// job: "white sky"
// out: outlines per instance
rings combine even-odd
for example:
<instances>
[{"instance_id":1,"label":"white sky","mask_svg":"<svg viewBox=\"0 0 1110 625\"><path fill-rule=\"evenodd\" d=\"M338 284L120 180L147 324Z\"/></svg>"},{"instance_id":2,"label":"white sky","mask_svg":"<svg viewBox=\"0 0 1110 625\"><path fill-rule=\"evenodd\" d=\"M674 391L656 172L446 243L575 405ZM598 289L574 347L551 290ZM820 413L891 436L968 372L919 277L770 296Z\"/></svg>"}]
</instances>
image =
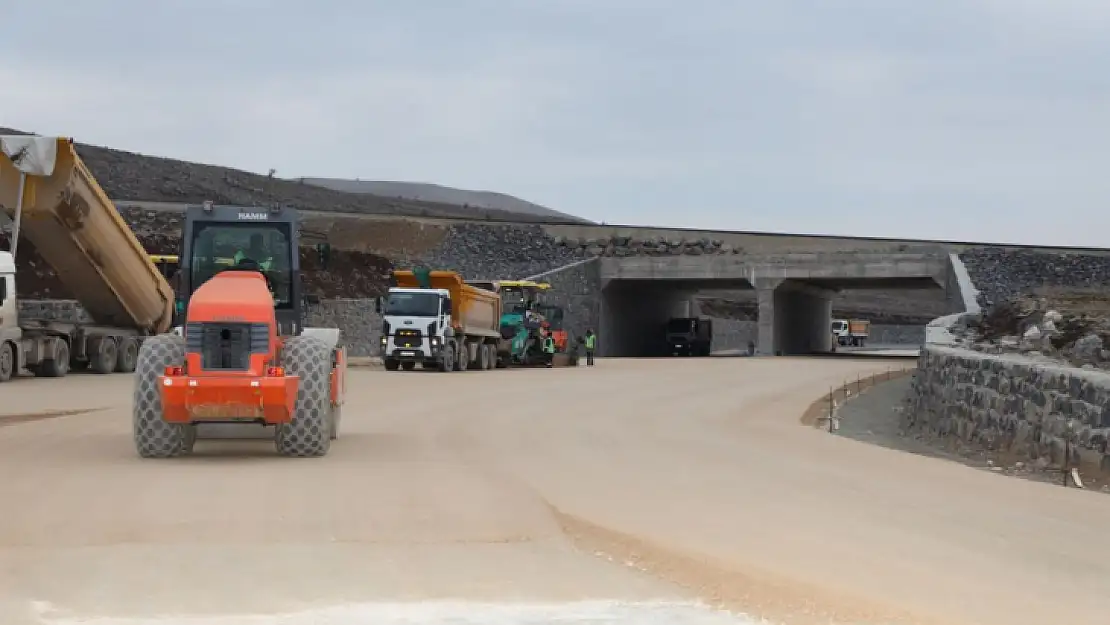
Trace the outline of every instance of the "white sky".
<instances>
[{"instance_id":1,"label":"white sky","mask_svg":"<svg viewBox=\"0 0 1110 625\"><path fill-rule=\"evenodd\" d=\"M279 174L417 181L506 192L556 209L611 223L1075 245L1105 246L1110 224L1110 70L1110 3L1105 0L683 0L365 0L267 1L259 0L42 0L0 3L0 124L145 153Z\"/></svg>"}]
</instances>

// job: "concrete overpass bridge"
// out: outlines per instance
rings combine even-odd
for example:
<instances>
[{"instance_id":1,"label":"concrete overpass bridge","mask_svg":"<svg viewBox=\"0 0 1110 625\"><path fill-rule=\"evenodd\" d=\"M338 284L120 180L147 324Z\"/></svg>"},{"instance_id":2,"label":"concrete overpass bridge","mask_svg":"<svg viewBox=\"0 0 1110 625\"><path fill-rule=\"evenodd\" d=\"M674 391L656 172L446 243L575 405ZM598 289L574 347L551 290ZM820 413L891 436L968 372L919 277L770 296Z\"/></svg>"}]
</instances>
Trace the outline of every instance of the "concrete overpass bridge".
<instances>
[{"instance_id":1,"label":"concrete overpass bridge","mask_svg":"<svg viewBox=\"0 0 1110 625\"><path fill-rule=\"evenodd\" d=\"M599 259L601 296L600 309L601 356L645 356L657 354L660 331L668 317L687 315L693 295L716 289L729 290L754 289L759 309L757 353L768 355L786 355L830 350L832 297L842 289L950 289L952 278L948 253L938 252L880 252L791 253L760 256L732 256L608 257Z\"/></svg>"}]
</instances>

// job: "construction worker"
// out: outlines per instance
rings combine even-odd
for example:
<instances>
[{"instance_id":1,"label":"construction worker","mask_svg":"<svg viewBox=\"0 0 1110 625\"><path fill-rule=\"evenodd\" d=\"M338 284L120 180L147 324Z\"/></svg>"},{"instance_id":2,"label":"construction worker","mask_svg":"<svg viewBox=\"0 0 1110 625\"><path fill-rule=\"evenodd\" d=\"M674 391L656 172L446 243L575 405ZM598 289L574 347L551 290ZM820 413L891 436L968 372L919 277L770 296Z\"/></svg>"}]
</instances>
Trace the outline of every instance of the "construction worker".
<instances>
[{"instance_id":1,"label":"construction worker","mask_svg":"<svg viewBox=\"0 0 1110 625\"><path fill-rule=\"evenodd\" d=\"M543 343L543 350L545 354L545 366L549 368L553 367L553 361L555 353L555 341L553 335L550 331L546 331L544 336Z\"/></svg>"},{"instance_id":2,"label":"construction worker","mask_svg":"<svg viewBox=\"0 0 1110 625\"><path fill-rule=\"evenodd\" d=\"M592 329L588 329L585 336L585 345L587 366L594 366L594 355L596 344L596 335L594 334Z\"/></svg>"},{"instance_id":3,"label":"construction worker","mask_svg":"<svg viewBox=\"0 0 1110 625\"><path fill-rule=\"evenodd\" d=\"M260 271L270 271L273 260L271 255L267 251L265 246L263 237L261 233L255 233L250 236L248 249L239 249L234 256L234 264L238 265L245 257L254 261L258 264Z\"/></svg>"}]
</instances>

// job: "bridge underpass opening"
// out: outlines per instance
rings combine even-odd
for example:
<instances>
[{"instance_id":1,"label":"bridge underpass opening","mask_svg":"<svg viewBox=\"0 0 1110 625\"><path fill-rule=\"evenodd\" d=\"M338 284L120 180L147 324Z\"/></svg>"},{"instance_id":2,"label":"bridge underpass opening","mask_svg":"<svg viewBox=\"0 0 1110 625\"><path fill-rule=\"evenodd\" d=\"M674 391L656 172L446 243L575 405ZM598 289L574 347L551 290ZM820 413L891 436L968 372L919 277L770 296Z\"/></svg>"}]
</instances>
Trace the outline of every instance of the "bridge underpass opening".
<instances>
[{"instance_id":1,"label":"bridge underpass opening","mask_svg":"<svg viewBox=\"0 0 1110 625\"><path fill-rule=\"evenodd\" d=\"M665 339L665 327L668 320L674 317L687 317L698 315L696 295L708 290L743 290L753 288L747 280L654 280L614 279L607 284L602 292L601 320L598 349L599 356L618 357L655 357L669 355L668 343Z\"/></svg>"},{"instance_id":2,"label":"bridge underpass opening","mask_svg":"<svg viewBox=\"0 0 1110 625\"><path fill-rule=\"evenodd\" d=\"M758 307L759 340L757 350L760 355L800 355L833 351L832 320L832 301L838 292L847 289L857 290L928 289L943 290L936 279L927 277L897 278L805 279L785 279L773 286L769 285L757 291Z\"/></svg>"}]
</instances>

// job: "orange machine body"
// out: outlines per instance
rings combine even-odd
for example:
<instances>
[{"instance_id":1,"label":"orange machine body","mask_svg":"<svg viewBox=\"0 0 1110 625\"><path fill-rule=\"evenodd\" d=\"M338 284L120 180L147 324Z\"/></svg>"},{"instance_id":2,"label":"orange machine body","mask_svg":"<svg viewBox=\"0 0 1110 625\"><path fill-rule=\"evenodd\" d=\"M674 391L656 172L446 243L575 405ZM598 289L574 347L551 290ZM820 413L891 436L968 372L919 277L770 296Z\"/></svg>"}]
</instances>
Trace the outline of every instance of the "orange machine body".
<instances>
[{"instance_id":1,"label":"orange machine body","mask_svg":"<svg viewBox=\"0 0 1110 625\"><path fill-rule=\"evenodd\" d=\"M168 367L164 375L159 378L165 420L172 423L224 422L287 423L292 419L300 380L298 376L285 374L284 368L276 365L283 338L278 335L272 297L262 275L256 272L227 271L218 274L196 289L189 302L186 329L186 353L184 367ZM269 331L267 352L249 354L249 364L244 371L204 371L201 353L189 350L189 325L202 323L266 324ZM343 390L342 373L346 367L344 352L332 374L333 402Z\"/></svg>"}]
</instances>

